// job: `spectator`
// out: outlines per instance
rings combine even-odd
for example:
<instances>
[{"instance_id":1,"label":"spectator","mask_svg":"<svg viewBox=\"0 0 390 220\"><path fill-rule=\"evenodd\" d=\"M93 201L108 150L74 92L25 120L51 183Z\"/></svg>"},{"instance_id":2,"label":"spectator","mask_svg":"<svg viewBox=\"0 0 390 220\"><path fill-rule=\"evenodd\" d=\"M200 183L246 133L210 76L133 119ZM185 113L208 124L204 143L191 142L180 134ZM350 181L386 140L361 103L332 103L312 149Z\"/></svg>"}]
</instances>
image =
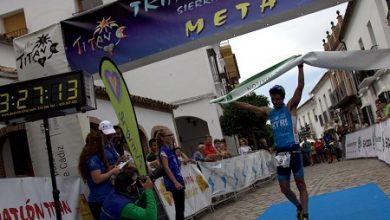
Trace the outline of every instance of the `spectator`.
<instances>
[{"instance_id":1,"label":"spectator","mask_svg":"<svg viewBox=\"0 0 390 220\"><path fill-rule=\"evenodd\" d=\"M303 146L302 145L303 151L307 159L309 164L313 166L314 165L312 157L312 152L311 150L312 146L310 142L309 141L308 142L306 137L304 137Z\"/></svg>"},{"instance_id":2,"label":"spectator","mask_svg":"<svg viewBox=\"0 0 390 220\"><path fill-rule=\"evenodd\" d=\"M382 122L386 120L390 117L390 105L387 104L387 102L386 98L380 98L375 101L377 110L376 111L376 121L377 123Z\"/></svg>"},{"instance_id":3,"label":"spectator","mask_svg":"<svg viewBox=\"0 0 390 220\"><path fill-rule=\"evenodd\" d=\"M222 157L224 160L224 158L228 158L232 156L231 155L227 149L227 147L225 139L221 139L220 150L219 149L220 157Z\"/></svg>"},{"instance_id":4,"label":"spectator","mask_svg":"<svg viewBox=\"0 0 390 220\"><path fill-rule=\"evenodd\" d=\"M268 143L267 145L267 140L264 138L260 138L259 141L258 150L269 150Z\"/></svg>"},{"instance_id":5,"label":"spectator","mask_svg":"<svg viewBox=\"0 0 390 220\"><path fill-rule=\"evenodd\" d=\"M204 149L205 146L203 144L199 144L198 146L198 150L193 154L193 159L196 161L205 162Z\"/></svg>"},{"instance_id":6,"label":"spectator","mask_svg":"<svg viewBox=\"0 0 390 220\"><path fill-rule=\"evenodd\" d=\"M217 151L220 151L221 140L217 139L214 139L213 144L214 142L214 146Z\"/></svg>"},{"instance_id":7,"label":"spectator","mask_svg":"<svg viewBox=\"0 0 390 220\"><path fill-rule=\"evenodd\" d=\"M320 139L316 140L314 144L314 148L316 149L318 161L320 163L325 162L326 160L324 153L324 145L321 137Z\"/></svg>"},{"instance_id":8,"label":"spectator","mask_svg":"<svg viewBox=\"0 0 390 220\"><path fill-rule=\"evenodd\" d=\"M212 137L210 135L206 135L205 137L204 144L205 145L204 149L204 153L205 157L213 158L211 159L214 161L215 161L221 157L221 155L219 151L212 145Z\"/></svg>"},{"instance_id":9,"label":"spectator","mask_svg":"<svg viewBox=\"0 0 390 220\"><path fill-rule=\"evenodd\" d=\"M160 129L157 133L156 138L159 149L159 160L163 167L165 172L163 177L166 189L172 193L173 198L175 206L175 212L176 220L184 220L185 202L185 185L183 177L180 170L181 165L177 156L174 150L174 136L172 132L168 129Z\"/></svg>"},{"instance_id":10,"label":"spectator","mask_svg":"<svg viewBox=\"0 0 390 220\"><path fill-rule=\"evenodd\" d=\"M195 165L196 161L188 157L182 150L180 146L177 146L173 149L175 149L175 152L177 156L181 163L183 163L185 165L188 163L194 163Z\"/></svg>"},{"instance_id":11,"label":"spectator","mask_svg":"<svg viewBox=\"0 0 390 220\"><path fill-rule=\"evenodd\" d=\"M252 151L252 149L248 144L248 142L246 138L240 138L239 140L239 144L240 146L238 150L239 155L242 155L248 153Z\"/></svg>"},{"instance_id":12,"label":"spectator","mask_svg":"<svg viewBox=\"0 0 390 220\"><path fill-rule=\"evenodd\" d=\"M216 161L211 158L209 157L211 156L206 157L204 153L204 144L202 143L201 142L198 146L198 150L194 153L193 158L195 161L204 162L209 162Z\"/></svg>"},{"instance_id":13,"label":"spectator","mask_svg":"<svg viewBox=\"0 0 390 220\"><path fill-rule=\"evenodd\" d=\"M122 128L118 125L116 125L115 127L114 125L115 133L113 138L113 142L116 152L121 156L125 155L124 154L125 147L124 146L126 143L126 141L123 134Z\"/></svg>"},{"instance_id":14,"label":"spectator","mask_svg":"<svg viewBox=\"0 0 390 220\"><path fill-rule=\"evenodd\" d=\"M129 148L124 136L122 128L118 125L116 126L114 126L114 128L116 132L116 136L114 136L113 141L115 148L115 149L118 153L119 154L121 159L120 160L130 161L131 164L134 164L134 161L129 151Z\"/></svg>"},{"instance_id":15,"label":"spectator","mask_svg":"<svg viewBox=\"0 0 390 220\"><path fill-rule=\"evenodd\" d=\"M149 177L147 177L145 182L137 179L138 175L136 168L132 167L121 173L115 178L114 183L114 191L107 196L102 206L102 212L101 210L100 220L127 219L138 220L142 220L146 219L155 220L157 219L157 212L156 203L153 191L153 184ZM141 185L143 189L143 193L139 199L138 192L138 185Z\"/></svg>"},{"instance_id":16,"label":"spectator","mask_svg":"<svg viewBox=\"0 0 390 220\"><path fill-rule=\"evenodd\" d=\"M117 175L120 171L119 167L114 167L110 169L105 156L102 139L103 139L101 133L96 131L91 131L88 136L88 140L80 155L78 167L81 176L84 181L86 181L90 192L88 198L88 204L92 214L95 219L99 219L101 207L103 202L105 198L112 190L112 185L110 179L113 175Z\"/></svg>"},{"instance_id":17,"label":"spectator","mask_svg":"<svg viewBox=\"0 0 390 220\"><path fill-rule=\"evenodd\" d=\"M120 158L120 156L115 149L115 144L114 146L113 140L116 134L116 132L111 122L106 120L103 121L99 123L99 129L103 135L103 140L104 150L107 161L110 168L115 166L116 165L120 162L125 161L125 159Z\"/></svg>"},{"instance_id":18,"label":"spectator","mask_svg":"<svg viewBox=\"0 0 390 220\"><path fill-rule=\"evenodd\" d=\"M157 144L157 142L155 138L153 138L149 140L148 145L149 143L150 152L146 157L147 162L148 162L150 167L153 169L157 168L159 165L158 156L159 150Z\"/></svg>"}]
</instances>

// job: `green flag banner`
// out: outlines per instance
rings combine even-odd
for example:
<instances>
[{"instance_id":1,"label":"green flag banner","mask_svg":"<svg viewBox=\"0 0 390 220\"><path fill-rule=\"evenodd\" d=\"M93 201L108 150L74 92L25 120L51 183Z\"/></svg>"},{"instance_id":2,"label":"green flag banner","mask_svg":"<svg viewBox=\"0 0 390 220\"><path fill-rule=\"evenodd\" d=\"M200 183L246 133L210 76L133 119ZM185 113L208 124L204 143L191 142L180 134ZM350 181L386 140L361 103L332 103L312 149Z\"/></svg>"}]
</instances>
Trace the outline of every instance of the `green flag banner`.
<instances>
[{"instance_id":1,"label":"green flag banner","mask_svg":"<svg viewBox=\"0 0 390 220\"><path fill-rule=\"evenodd\" d=\"M226 95L217 98L210 101L210 103L215 103L226 104L234 101L250 93L256 89L275 79L300 63L304 63L313 66L326 69L347 70L367 70L386 69L390 69L390 49L378 49L376 50L365 50L343 51L316 51L310 52L302 56L296 55L297 56L292 56L253 76L241 83L236 88Z\"/></svg>"},{"instance_id":2,"label":"green flag banner","mask_svg":"<svg viewBox=\"0 0 390 220\"><path fill-rule=\"evenodd\" d=\"M146 175L147 173L146 165L143 152L143 148L141 142L139 134L138 124L135 113L134 108L131 101L129 92L126 84L123 78L122 74L116 65L108 58L104 57L100 63L100 69L99 73L116 114L118 118L119 124L123 130L124 135L127 143L129 147L129 151L133 159L138 170L141 175Z\"/></svg>"},{"instance_id":3,"label":"green flag banner","mask_svg":"<svg viewBox=\"0 0 390 220\"><path fill-rule=\"evenodd\" d=\"M215 103L226 104L234 101L250 93L261 86L269 82L278 77L300 63L301 61L301 55L296 55L288 58L274 65L242 82L234 89L231 92L224 96L219 97L210 101L210 103Z\"/></svg>"}]
</instances>

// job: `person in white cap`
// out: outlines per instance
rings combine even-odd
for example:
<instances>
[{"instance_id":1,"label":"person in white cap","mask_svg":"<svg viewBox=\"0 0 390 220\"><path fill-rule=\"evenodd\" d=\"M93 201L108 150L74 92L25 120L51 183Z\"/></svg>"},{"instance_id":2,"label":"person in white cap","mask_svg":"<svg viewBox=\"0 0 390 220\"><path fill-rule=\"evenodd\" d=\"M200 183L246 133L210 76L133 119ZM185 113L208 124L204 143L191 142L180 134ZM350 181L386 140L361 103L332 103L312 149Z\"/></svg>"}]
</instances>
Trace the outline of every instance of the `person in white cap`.
<instances>
[{"instance_id":1,"label":"person in white cap","mask_svg":"<svg viewBox=\"0 0 390 220\"><path fill-rule=\"evenodd\" d=\"M114 134L115 136L116 132L111 122L107 120L103 120L105 121L101 121L98 128L104 134L103 137L103 142L105 154L109 167L111 168L116 165L120 160L120 156L115 149L113 142Z\"/></svg>"}]
</instances>

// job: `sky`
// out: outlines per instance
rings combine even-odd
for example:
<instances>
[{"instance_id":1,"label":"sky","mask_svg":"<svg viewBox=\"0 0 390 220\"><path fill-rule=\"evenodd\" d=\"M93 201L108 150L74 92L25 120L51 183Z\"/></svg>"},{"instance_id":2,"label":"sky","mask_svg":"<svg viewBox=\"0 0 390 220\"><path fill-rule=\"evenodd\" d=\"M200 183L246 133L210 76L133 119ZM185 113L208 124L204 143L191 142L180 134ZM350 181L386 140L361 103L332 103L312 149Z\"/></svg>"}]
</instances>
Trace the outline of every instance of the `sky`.
<instances>
[{"instance_id":1,"label":"sky","mask_svg":"<svg viewBox=\"0 0 390 220\"><path fill-rule=\"evenodd\" d=\"M236 57L241 78L240 82L293 55L304 54L313 51L324 51L322 39L326 39L326 31L331 32L331 22L337 23L337 16L336 11L339 10L341 15L345 14L347 3L343 3L336 6L294 19L236 37L228 40ZM265 95L270 100L268 92L271 87L277 84L281 85L285 88L286 94L286 102L291 98L297 86L298 71L297 67L293 69L271 82L255 90L257 94ZM304 67L305 85L300 105L310 98L309 94L316 84L327 70L306 65Z\"/></svg>"}]
</instances>

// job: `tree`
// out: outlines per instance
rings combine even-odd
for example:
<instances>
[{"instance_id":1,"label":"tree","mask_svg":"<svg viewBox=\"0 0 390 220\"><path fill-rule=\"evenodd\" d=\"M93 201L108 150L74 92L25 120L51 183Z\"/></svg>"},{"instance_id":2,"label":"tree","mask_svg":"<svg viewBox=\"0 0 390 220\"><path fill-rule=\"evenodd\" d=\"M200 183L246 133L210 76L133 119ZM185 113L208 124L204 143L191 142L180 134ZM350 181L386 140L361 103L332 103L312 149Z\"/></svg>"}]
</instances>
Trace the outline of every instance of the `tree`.
<instances>
[{"instance_id":1,"label":"tree","mask_svg":"<svg viewBox=\"0 0 390 220\"><path fill-rule=\"evenodd\" d=\"M220 118L222 129L224 134L228 136L237 135L240 137L246 137L251 145L257 145L259 138L266 138L267 142L271 144L272 136L272 132L270 126L266 126L266 118L257 117L254 113L240 108L233 104L229 104L223 107L223 114ZM260 95L256 95L255 93L251 93L246 96L239 99L239 101L245 102L257 106L268 106L269 104L267 97Z\"/></svg>"}]
</instances>

